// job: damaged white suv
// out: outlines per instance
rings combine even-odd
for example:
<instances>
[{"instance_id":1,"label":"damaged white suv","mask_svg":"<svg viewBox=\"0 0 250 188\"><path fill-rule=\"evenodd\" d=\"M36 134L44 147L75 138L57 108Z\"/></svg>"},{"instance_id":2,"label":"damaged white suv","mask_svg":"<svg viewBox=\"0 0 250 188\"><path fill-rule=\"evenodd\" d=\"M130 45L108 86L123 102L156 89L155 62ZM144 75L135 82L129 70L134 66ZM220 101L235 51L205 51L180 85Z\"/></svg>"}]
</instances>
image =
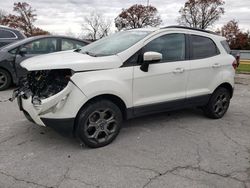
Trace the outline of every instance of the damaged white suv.
<instances>
[{"instance_id":1,"label":"damaged white suv","mask_svg":"<svg viewBox=\"0 0 250 188\"><path fill-rule=\"evenodd\" d=\"M187 107L201 107L209 118L221 118L226 113L233 93L236 62L234 57L229 54L230 50L224 38L213 33L206 31L176 26L157 29L138 29L119 32L75 51L60 52L36 57L26 60L20 65L29 71L27 77L23 79L20 86L14 93L18 98L18 105L28 119L39 125L48 126L67 134L73 134L89 147L99 147L104 146L112 142L118 134L123 120L143 115Z\"/></svg>"}]
</instances>

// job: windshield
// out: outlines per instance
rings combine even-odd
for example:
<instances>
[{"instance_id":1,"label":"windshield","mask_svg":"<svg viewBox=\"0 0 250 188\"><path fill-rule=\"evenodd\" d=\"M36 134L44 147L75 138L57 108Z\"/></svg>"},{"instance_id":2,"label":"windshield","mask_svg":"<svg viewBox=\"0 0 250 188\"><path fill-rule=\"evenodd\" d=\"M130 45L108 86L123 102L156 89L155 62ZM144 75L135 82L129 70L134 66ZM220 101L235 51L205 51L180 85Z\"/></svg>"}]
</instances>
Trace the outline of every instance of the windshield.
<instances>
[{"instance_id":1,"label":"windshield","mask_svg":"<svg viewBox=\"0 0 250 188\"><path fill-rule=\"evenodd\" d=\"M85 53L92 56L105 56L114 55L123 51L129 48L148 35L152 31L136 31L131 30L129 31L124 31L116 33L112 35L99 40L88 45L82 48L81 49L80 53Z\"/></svg>"}]
</instances>

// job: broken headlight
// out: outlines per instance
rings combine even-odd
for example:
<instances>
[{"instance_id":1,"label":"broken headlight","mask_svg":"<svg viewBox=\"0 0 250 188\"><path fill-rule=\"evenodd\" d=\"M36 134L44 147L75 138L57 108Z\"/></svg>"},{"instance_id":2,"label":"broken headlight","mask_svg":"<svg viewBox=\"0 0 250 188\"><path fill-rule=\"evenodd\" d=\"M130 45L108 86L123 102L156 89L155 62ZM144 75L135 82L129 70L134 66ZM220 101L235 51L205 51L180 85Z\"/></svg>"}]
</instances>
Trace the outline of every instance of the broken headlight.
<instances>
[{"instance_id":1,"label":"broken headlight","mask_svg":"<svg viewBox=\"0 0 250 188\"><path fill-rule=\"evenodd\" d=\"M42 99L48 98L58 93L64 89L67 85L73 73L70 69L66 69L58 70L49 70L35 71L29 72L27 76L24 78L20 79L19 90L19 91L23 93L22 96L25 98L32 96L32 103L40 104L38 103L40 103Z\"/></svg>"}]
</instances>

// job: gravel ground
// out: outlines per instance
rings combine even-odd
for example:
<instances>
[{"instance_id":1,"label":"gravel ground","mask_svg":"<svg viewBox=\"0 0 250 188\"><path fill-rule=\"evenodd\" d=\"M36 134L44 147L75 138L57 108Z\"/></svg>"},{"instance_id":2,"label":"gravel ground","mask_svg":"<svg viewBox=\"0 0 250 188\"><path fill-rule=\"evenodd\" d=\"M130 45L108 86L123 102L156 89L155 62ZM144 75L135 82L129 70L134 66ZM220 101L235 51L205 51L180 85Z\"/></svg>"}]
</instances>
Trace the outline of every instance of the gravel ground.
<instances>
[{"instance_id":1,"label":"gravel ground","mask_svg":"<svg viewBox=\"0 0 250 188\"><path fill-rule=\"evenodd\" d=\"M231 188L250 187L250 75L237 75L235 93L229 111L222 120L211 120L204 117L201 111L194 109L161 114L139 118L126 122L120 134L113 143L103 148L93 149L82 147L74 139L62 137L51 129L37 126L27 121L17 107L16 103L4 102L0 103L0 187L20 188L35 187L75 188L96 187L119 187L123 188L144 187L200 187L220 187ZM11 90L0 92L0 100L10 96Z\"/></svg>"}]
</instances>

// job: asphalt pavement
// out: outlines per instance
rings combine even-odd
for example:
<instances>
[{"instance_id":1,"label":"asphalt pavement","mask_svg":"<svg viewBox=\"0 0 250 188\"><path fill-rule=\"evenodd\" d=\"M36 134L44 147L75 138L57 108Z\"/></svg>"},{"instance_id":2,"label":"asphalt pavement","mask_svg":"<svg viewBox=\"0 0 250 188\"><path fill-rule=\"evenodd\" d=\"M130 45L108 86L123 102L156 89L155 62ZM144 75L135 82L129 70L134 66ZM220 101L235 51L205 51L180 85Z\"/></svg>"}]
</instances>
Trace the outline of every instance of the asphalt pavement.
<instances>
[{"instance_id":1,"label":"asphalt pavement","mask_svg":"<svg viewBox=\"0 0 250 188\"><path fill-rule=\"evenodd\" d=\"M0 102L0 188L52 187L57 188L114 187L118 188L169 187L173 188L194 187L245 188L250 186L250 75L237 75L235 91L229 110L223 119L213 120L206 118L199 109L190 109L167 113L163 113L139 118L125 122L123 128L115 141L111 144L105 147L97 149L91 149L81 146L75 139L63 137L51 129L35 125L29 122L18 109L16 102ZM7 98L11 95L12 90L0 92L0 100Z\"/></svg>"}]
</instances>

